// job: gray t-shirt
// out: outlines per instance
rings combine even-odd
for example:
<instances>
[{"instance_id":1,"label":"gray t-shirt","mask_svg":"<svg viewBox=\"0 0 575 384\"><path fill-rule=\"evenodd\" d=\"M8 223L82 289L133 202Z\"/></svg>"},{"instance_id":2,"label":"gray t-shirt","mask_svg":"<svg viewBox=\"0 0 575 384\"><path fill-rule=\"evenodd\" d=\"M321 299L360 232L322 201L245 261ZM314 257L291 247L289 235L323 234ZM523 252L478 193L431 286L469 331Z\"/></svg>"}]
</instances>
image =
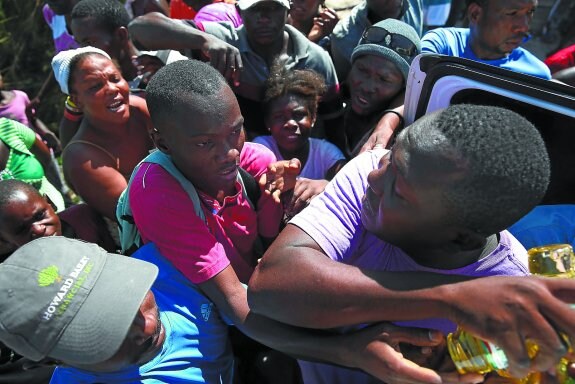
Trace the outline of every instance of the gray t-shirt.
<instances>
[{"instance_id":1,"label":"gray t-shirt","mask_svg":"<svg viewBox=\"0 0 575 384\"><path fill-rule=\"evenodd\" d=\"M229 23L210 22L198 24L199 28L237 48L240 52L244 69L241 74L239 87L232 86L233 91L238 95L254 101L261 101L263 97L265 88L265 82L269 76L269 69L264 59L253 51L249 44L245 26L235 28ZM285 30L289 35L293 48L285 64L287 69L310 69L316 71L324 77L328 88L328 93L337 92L338 88L338 81L334 66L328 53L317 45L309 41L306 36L290 25L286 25Z\"/></svg>"}]
</instances>

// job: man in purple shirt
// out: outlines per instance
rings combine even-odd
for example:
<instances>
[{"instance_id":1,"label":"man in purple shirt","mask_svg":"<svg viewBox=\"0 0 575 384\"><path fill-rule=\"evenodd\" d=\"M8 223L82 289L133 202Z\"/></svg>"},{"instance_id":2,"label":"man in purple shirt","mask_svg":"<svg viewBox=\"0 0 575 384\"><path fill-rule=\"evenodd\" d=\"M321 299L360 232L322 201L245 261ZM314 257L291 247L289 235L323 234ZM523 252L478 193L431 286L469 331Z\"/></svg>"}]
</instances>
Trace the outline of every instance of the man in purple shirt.
<instances>
[{"instance_id":1,"label":"man in purple shirt","mask_svg":"<svg viewBox=\"0 0 575 384\"><path fill-rule=\"evenodd\" d=\"M535 127L516 113L496 107L457 105L424 117L399 134L391 151L380 150L362 154L346 165L319 196L287 226L262 259L250 281L248 295L251 310L287 323L314 328L332 328L384 321L402 321L401 325L439 329L445 333L454 330L456 323L473 333L500 346L507 352L513 374L522 378L530 368L548 370L565 351L553 327L569 332L569 306L556 298L557 288L573 290L575 280L567 288L562 282L510 277L527 275L526 251L505 229L534 207L544 196L550 177L549 159L542 139ZM373 379L363 373L326 365L300 362L305 383L366 383ZM413 364L394 350L390 352L387 382L442 382L446 377ZM530 362L524 347L524 338L532 338L547 351ZM505 279L494 277L472 279L491 275L507 275Z\"/></svg>"}]
</instances>

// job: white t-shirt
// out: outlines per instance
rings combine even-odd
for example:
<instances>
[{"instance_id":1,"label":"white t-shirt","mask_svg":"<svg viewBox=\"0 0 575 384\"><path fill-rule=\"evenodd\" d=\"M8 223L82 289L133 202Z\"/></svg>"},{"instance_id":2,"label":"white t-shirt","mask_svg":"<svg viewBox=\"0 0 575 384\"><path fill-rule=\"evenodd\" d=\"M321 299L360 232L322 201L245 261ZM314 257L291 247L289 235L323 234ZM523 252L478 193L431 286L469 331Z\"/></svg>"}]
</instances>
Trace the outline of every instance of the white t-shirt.
<instances>
[{"instance_id":1,"label":"white t-shirt","mask_svg":"<svg viewBox=\"0 0 575 384\"><path fill-rule=\"evenodd\" d=\"M308 159L300 173L301 177L318 180L321 179L325 179L327 171L337 162L346 158L341 151L333 144L324 140L313 138L309 138L310 146ZM252 140L256 143L262 144L271 150L276 156L278 160L284 160L280 152L275 139L271 136L260 136Z\"/></svg>"}]
</instances>

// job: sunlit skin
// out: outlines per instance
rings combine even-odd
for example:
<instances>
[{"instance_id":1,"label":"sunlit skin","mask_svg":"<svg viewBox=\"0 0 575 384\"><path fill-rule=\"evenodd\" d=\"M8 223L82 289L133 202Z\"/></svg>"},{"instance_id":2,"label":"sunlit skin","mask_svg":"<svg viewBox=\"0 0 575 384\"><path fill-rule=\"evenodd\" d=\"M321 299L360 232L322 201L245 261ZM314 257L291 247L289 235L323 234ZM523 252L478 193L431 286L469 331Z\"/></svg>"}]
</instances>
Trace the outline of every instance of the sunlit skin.
<instances>
[{"instance_id":1,"label":"sunlit skin","mask_svg":"<svg viewBox=\"0 0 575 384\"><path fill-rule=\"evenodd\" d=\"M204 192L222 202L225 196L233 196L236 192L235 183L239 165L241 150L245 141L245 134L243 130L243 118L236 97L225 83L217 94L209 97L205 102L213 107L205 109L196 106L192 97L187 108L181 108L178 114L173 118L172 122L158 128L158 132L153 132L153 138L158 148L171 156L173 161L181 172L196 186Z\"/></svg>"},{"instance_id":2,"label":"sunlit skin","mask_svg":"<svg viewBox=\"0 0 575 384\"><path fill-rule=\"evenodd\" d=\"M38 194L32 194L22 190L18 190L8 204L5 204L0 210L0 241L5 243L12 247L13 250L37 238L49 236L62 235L62 229L60 220L50 203L43 197Z\"/></svg>"},{"instance_id":3,"label":"sunlit skin","mask_svg":"<svg viewBox=\"0 0 575 384\"><path fill-rule=\"evenodd\" d=\"M242 12L241 14L250 45L256 51L260 48L271 46L277 46L281 47L284 37L284 29L287 19L287 9L277 2L271 1L263 1Z\"/></svg>"},{"instance_id":4,"label":"sunlit skin","mask_svg":"<svg viewBox=\"0 0 575 384\"><path fill-rule=\"evenodd\" d=\"M75 104L93 121L120 123L124 123L128 121L130 117L129 96L129 88L128 84L112 61L101 55L97 54L91 54L80 60L74 72L71 76L71 91L70 95Z\"/></svg>"},{"instance_id":5,"label":"sunlit skin","mask_svg":"<svg viewBox=\"0 0 575 384\"><path fill-rule=\"evenodd\" d=\"M74 367L93 372L112 372L121 370L131 365L142 365L151 360L161 351L166 336L164 327L160 319L159 311L153 294L150 290L143 301L131 327L128 332L126 338L117 351L112 357L103 362L97 364L85 365L73 364Z\"/></svg>"},{"instance_id":6,"label":"sunlit skin","mask_svg":"<svg viewBox=\"0 0 575 384\"><path fill-rule=\"evenodd\" d=\"M482 7L475 3L471 4L468 9L468 16L470 20L471 46L474 53L478 58L486 60L493 60L505 57L521 44L528 33L530 25L536 8L538 4L537 0L487 0L485 5Z\"/></svg>"},{"instance_id":7,"label":"sunlit skin","mask_svg":"<svg viewBox=\"0 0 575 384\"><path fill-rule=\"evenodd\" d=\"M266 125L277 143L279 149L284 159L298 158L302 163L302 167L306 162L309 152L309 138L315 121L315 117L310 110L307 102L297 95L289 94L280 97L270 102L268 113L266 119Z\"/></svg>"},{"instance_id":8,"label":"sunlit skin","mask_svg":"<svg viewBox=\"0 0 575 384\"><path fill-rule=\"evenodd\" d=\"M365 228L380 238L400 248L424 266L430 260L439 268L437 260L433 260L433 254L442 251L445 244L450 244L458 234L458 228L446 223L445 217L447 212L444 202L443 191L450 184L462 179L465 173L463 168L446 156L418 151L410 142L409 134L401 134L391 151L382 158L378 169L371 172L368 177L368 187L362 202L361 220ZM455 261L465 265L471 261L462 258Z\"/></svg>"},{"instance_id":9,"label":"sunlit skin","mask_svg":"<svg viewBox=\"0 0 575 384\"><path fill-rule=\"evenodd\" d=\"M384 58L373 55L362 55L354 61L348 78L350 86L351 106L354 112L361 116L368 116L386 108L388 104L404 87L404 81L403 76L395 64Z\"/></svg>"}]
</instances>

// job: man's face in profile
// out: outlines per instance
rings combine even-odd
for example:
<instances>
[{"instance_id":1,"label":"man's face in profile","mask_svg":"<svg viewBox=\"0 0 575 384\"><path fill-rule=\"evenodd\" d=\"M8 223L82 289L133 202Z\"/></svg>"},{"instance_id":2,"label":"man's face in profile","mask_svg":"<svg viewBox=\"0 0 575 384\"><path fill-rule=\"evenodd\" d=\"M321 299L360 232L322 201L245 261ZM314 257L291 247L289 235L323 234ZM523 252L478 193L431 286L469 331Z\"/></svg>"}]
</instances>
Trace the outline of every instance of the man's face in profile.
<instances>
[{"instance_id":1,"label":"man's face in profile","mask_svg":"<svg viewBox=\"0 0 575 384\"><path fill-rule=\"evenodd\" d=\"M101 363L85 366L75 364L72 366L91 372L113 372L121 370L130 365L142 365L154 358L161 350L166 337L164 328L161 322L158 308L153 294L150 290L143 301L131 327L124 341L116 353L109 359Z\"/></svg>"},{"instance_id":2,"label":"man's face in profile","mask_svg":"<svg viewBox=\"0 0 575 384\"><path fill-rule=\"evenodd\" d=\"M451 183L458 182L465 173L458 172L452 160L447 156L422 149L416 144L417 138L409 133L412 129L408 128L399 135L393 149L381 158L379 167L368 175L368 187L362 201L361 220L364 227L381 239L400 248L408 254L417 254L424 250L438 247L451 241L454 228L446 222L447 210L444 197L444 191Z\"/></svg>"}]
</instances>

